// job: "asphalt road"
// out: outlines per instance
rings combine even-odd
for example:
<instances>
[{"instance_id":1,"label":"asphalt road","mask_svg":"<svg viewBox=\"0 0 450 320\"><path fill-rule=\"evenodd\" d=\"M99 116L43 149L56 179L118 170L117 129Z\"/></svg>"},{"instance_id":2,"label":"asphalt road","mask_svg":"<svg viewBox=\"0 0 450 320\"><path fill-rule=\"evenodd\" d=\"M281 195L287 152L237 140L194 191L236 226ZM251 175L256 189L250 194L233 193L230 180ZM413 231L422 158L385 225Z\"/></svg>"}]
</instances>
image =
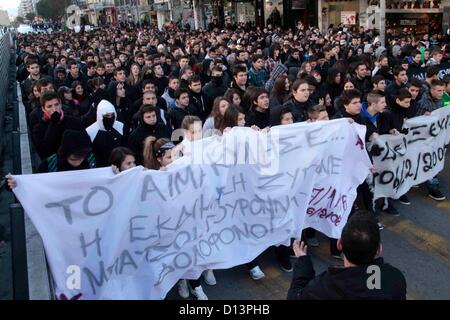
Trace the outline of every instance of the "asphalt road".
<instances>
[{"instance_id":1,"label":"asphalt road","mask_svg":"<svg viewBox=\"0 0 450 320\"><path fill-rule=\"evenodd\" d=\"M447 196L447 200L438 202L428 197L424 187L410 190L408 194L412 205L404 205L398 202L393 202L400 213L399 217L381 215L381 221L387 226L382 232L383 256L385 261L400 269L405 275L407 282L407 298L412 300L419 299L450 299L450 173L448 169L450 165L450 153L447 153L445 169L439 175L441 186L441 191ZM278 300L285 299L291 281L292 273L285 273L279 268L272 247L263 254L260 265L266 275L264 279L257 281L251 280L246 266L239 266L231 269L215 271L217 286L208 286L203 283L203 289L210 299L225 299L238 300L242 299L259 300ZM310 249L317 274L323 271L331 264L339 264L339 261L330 257L328 240L319 234L318 238L320 243L319 247ZM167 299L180 299L175 286L168 295Z\"/></svg>"}]
</instances>

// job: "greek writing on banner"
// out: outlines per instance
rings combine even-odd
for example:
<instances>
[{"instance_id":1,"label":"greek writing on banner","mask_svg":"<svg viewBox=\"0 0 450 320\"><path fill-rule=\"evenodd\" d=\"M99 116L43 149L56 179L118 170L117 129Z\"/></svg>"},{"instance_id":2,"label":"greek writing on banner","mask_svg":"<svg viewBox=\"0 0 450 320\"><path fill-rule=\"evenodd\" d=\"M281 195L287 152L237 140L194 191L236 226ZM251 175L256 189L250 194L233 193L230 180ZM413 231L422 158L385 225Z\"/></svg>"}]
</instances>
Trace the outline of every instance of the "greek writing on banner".
<instances>
[{"instance_id":1,"label":"greek writing on banner","mask_svg":"<svg viewBox=\"0 0 450 320\"><path fill-rule=\"evenodd\" d=\"M391 135L381 135L375 140L374 145L378 146L379 154L373 156L373 161L377 172L374 176L375 182L375 190L374 194L375 198L386 197L397 199L404 194L412 187L433 178L444 168L446 148L450 141L450 108L441 108L432 112L430 116L422 116L409 119L405 122L404 127L408 133L395 136Z\"/></svg>"},{"instance_id":2,"label":"greek writing on banner","mask_svg":"<svg viewBox=\"0 0 450 320\"><path fill-rule=\"evenodd\" d=\"M146 170L140 166L114 175L110 168L33 175L15 176L18 186L13 190L42 237L58 295L74 296L81 293L83 299L162 299L179 279L196 279L204 269L224 269L249 262L272 245L289 244L292 237L298 238L304 226L313 226L331 237L338 238L347 219L356 194L356 188L369 174L370 163L363 142L365 128L342 119L312 124L301 123L271 128L270 133L257 132L249 128L236 128L222 137L212 137L193 142L191 154L175 161L167 171ZM79 279L73 279L78 271Z\"/></svg>"}]
</instances>

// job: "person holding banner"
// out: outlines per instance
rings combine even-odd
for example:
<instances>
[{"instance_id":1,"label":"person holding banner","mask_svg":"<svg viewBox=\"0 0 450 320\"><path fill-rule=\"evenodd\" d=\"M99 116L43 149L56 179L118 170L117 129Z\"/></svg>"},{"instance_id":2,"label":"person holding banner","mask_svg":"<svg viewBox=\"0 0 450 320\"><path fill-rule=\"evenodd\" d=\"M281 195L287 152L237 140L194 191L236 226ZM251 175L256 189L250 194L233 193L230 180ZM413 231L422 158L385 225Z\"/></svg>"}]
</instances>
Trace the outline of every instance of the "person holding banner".
<instances>
[{"instance_id":1,"label":"person holding banner","mask_svg":"<svg viewBox=\"0 0 450 320\"><path fill-rule=\"evenodd\" d=\"M365 212L356 212L348 221L337 244L344 254L344 267L331 267L325 272L317 276L310 257L307 253L307 246L298 240L294 240L293 249L297 258L294 268L293 278L287 296L288 300L376 300L380 299L395 300L406 300L407 284L404 276L401 271L387 263L381 258L382 250L380 235L376 220L372 214Z\"/></svg>"},{"instance_id":2,"label":"person holding banner","mask_svg":"<svg viewBox=\"0 0 450 320\"><path fill-rule=\"evenodd\" d=\"M96 163L94 154L92 152L92 145L88 135L84 131L70 130L66 130L63 135L62 143L57 153L43 160L39 166L37 173L42 173L59 172L81 170L96 168ZM13 178L10 173L6 177L8 187L12 190L17 186L16 182Z\"/></svg>"},{"instance_id":3,"label":"person holding banner","mask_svg":"<svg viewBox=\"0 0 450 320\"><path fill-rule=\"evenodd\" d=\"M402 88L404 88L408 80L407 72L404 68L400 66L396 66L393 71L394 76L394 80L391 84L387 86L385 91L387 104L390 106L394 105L397 93Z\"/></svg>"},{"instance_id":4,"label":"person holding banner","mask_svg":"<svg viewBox=\"0 0 450 320\"><path fill-rule=\"evenodd\" d=\"M444 94L445 86L444 82L439 80L433 79L430 84L430 88L429 92L425 92L420 100L417 105L416 115L429 115L433 111L438 109L442 107L443 103L442 99ZM426 186L428 190L428 196L437 201L442 201L446 199L446 196L440 191L439 186L439 181L437 177L435 177L426 182Z\"/></svg>"},{"instance_id":5,"label":"person holding banner","mask_svg":"<svg viewBox=\"0 0 450 320\"><path fill-rule=\"evenodd\" d=\"M116 174L121 172L132 168L136 166L135 159L135 155L132 150L129 149L124 147L118 147L112 150L109 162L112 167L113 172L117 173Z\"/></svg>"}]
</instances>

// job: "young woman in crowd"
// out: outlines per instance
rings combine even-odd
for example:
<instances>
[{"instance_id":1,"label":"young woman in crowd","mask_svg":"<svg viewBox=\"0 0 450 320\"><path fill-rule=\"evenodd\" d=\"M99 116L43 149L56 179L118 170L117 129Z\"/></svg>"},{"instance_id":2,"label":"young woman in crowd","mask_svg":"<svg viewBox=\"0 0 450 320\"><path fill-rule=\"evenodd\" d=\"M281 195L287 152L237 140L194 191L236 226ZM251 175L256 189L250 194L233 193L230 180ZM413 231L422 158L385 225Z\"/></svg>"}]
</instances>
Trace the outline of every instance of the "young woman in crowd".
<instances>
[{"instance_id":1,"label":"young woman in crowd","mask_svg":"<svg viewBox=\"0 0 450 320\"><path fill-rule=\"evenodd\" d=\"M283 75L278 77L275 81L274 86L271 92L270 93L270 98L269 103L272 108L278 107L283 105L289 98L290 88L291 84L287 76Z\"/></svg>"},{"instance_id":2,"label":"young woman in crowd","mask_svg":"<svg viewBox=\"0 0 450 320\"><path fill-rule=\"evenodd\" d=\"M77 81L73 81L75 82L72 82L72 99L74 104L79 111L79 115L80 117L87 113L89 111L90 105L91 103L87 94L81 82Z\"/></svg>"},{"instance_id":3,"label":"young woman in crowd","mask_svg":"<svg viewBox=\"0 0 450 320\"><path fill-rule=\"evenodd\" d=\"M214 131L219 129L225 113L230 104L230 102L224 97L217 97L214 101L213 106L210 117L206 120L203 126L203 136L206 137L214 135Z\"/></svg>"},{"instance_id":4,"label":"young woman in crowd","mask_svg":"<svg viewBox=\"0 0 450 320\"><path fill-rule=\"evenodd\" d=\"M112 150L109 160L110 165L112 166L113 172L118 173L132 168L136 166L135 159L135 154L129 149L125 147L117 147Z\"/></svg>"}]
</instances>

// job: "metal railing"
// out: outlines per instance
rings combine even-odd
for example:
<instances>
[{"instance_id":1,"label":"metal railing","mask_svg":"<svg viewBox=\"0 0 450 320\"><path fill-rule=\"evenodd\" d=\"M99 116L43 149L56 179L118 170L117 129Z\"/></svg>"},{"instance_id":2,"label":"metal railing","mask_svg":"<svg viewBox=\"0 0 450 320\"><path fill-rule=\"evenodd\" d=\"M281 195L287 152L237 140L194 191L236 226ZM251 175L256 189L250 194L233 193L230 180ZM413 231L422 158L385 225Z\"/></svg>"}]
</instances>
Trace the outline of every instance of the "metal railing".
<instances>
[{"instance_id":1,"label":"metal railing","mask_svg":"<svg viewBox=\"0 0 450 320\"><path fill-rule=\"evenodd\" d=\"M9 73L10 64L11 60L11 45L10 41L11 39L8 33L0 35L0 75L5 75ZM4 78L0 80L0 133L1 133L0 140L0 157L3 152L3 143L4 121L7 102L9 83L8 78Z\"/></svg>"},{"instance_id":2,"label":"metal railing","mask_svg":"<svg viewBox=\"0 0 450 320\"><path fill-rule=\"evenodd\" d=\"M17 300L44 300L53 299L53 291L51 278L42 241L33 224L24 211L21 205L17 201L10 205L10 215L11 235L12 269L13 297ZM0 99L7 99L0 103L3 112L0 119L4 119L5 105L12 107L12 125L11 142L13 169L13 174L32 174L33 165L31 156L26 112L19 93L20 87L16 81L16 71L15 60L16 54L12 34L6 33L0 41L0 74L9 76L0 80Z\"/></svg>"}]
</instances>

